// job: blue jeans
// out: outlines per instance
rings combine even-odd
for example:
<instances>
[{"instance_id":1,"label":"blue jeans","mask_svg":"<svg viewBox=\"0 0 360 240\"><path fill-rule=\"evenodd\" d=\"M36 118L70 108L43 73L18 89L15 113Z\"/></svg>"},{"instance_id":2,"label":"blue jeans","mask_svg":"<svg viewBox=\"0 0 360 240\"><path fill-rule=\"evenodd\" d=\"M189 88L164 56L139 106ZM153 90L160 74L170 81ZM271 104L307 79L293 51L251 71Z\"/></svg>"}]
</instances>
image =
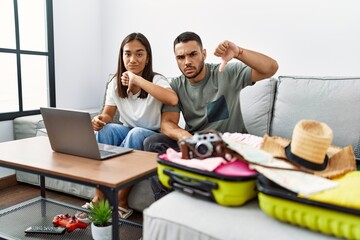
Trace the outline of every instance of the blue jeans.
<instances>
[{"instance_id":1,"label":"blue jeans","mask_svg":"<svg viewBox=\"0 0 360 240\"><path fill-rule=\"evenodd\" d=\"M130 148L138 150L144 150L143 143L145 138L152 135L157 132L147 129L138 127L131 128L120 124L110 123L105 125L101 130L97 132L97 141L100 143L118 146Z\"/></svg>"}]
</instances>

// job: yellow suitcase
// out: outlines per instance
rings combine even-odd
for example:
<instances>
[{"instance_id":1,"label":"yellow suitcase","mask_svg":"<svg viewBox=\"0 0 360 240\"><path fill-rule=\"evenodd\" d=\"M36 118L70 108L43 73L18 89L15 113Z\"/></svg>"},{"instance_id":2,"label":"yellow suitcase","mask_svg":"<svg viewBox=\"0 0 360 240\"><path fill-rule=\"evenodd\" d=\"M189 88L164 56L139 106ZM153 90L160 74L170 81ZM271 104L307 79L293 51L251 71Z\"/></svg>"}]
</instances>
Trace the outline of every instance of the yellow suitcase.
<instances>
[{"instance_id":1,"label":"yellow suitcase","mask_svg":"<svg viewBox=\"0 0 360 240\"><path fill-rule=\"evenodd\" d=\"M196 197L212 201L224 206L239 206L256 197L257 196L256 183L257 172L251 169L249 169L247 164L238 160L230 163L230 162L219 167L213 172L206 171L181 165L170 161L160 155L159 155L157 160L158 164L157 170L159 179L162 184L168 188L175 189Z\"/></svg>"},{"instance_id":2,"label":"yellow suitcase","mask_svg":"<svg viewBox=\"0 0 360 240\"><path fill-rule=\"evenodd\" d=\"M285 189L268 179L259 173L257 184L259 205L263 212L276 219L285 222L329 235L333 235L340 238L353 239L360 239L360 208L355 208L345 207L340 205L336 205L324 202L321 202L298 196L297 194ZM359 178L360 176L360 171L355 173Z\"/></svg>"}]
</instances>

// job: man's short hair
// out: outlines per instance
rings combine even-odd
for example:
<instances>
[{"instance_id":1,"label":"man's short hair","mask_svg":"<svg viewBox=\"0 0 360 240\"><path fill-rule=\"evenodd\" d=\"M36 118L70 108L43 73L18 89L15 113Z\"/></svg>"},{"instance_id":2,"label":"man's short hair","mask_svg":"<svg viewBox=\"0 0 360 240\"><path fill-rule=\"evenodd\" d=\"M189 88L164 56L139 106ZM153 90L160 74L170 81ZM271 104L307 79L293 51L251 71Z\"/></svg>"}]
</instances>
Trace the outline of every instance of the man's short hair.
<instances>
[{"instance_id":1,"label":"man's short hair","mask_svg":"<svg viewBox=\"0 0 360 240\"><path fill-rule=\"evenodd\" d=\"M196 33L188 31L182 33L177 37L175 38L173 46L173 47L175 51L175 46L179 43L185 43L191 41L195 41L199 44L201 49L203 48L202 42L200 37Z\"/></svg>"}]
</instances>

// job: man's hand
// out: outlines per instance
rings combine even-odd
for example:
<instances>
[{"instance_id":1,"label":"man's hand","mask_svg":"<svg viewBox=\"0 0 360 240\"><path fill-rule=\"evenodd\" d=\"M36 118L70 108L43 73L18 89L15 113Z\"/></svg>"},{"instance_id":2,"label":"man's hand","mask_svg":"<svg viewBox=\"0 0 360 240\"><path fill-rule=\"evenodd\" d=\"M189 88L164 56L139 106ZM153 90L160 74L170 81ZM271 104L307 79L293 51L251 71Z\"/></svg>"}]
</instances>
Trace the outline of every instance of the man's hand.
<instances>
[{"instance_id":1,"label":"man's hand","mask_svg":"<svg viewBox=\"0 0 360 240\"><path fill-rule=\"evenodd\" d=\"M215 50L214 55L218 57L221 57L222 62L221 63L219 70L221 72L223 71L227 63L232 59L236 57L238 57L239 54L241 54L241 50L238 46L231 42L227 40L226 40L219 44Z\"/></svg>"},{"instance_id":2,"label":"man's hand","mask_svg":"<svg viewBox=\"0 0 360 240\"><path fill-rule=\"evenodd\" d=\"M103 116L101 115L97 115L99 116L95 116L92 120L92 125L94 130L97 131L101 130L106 124L107 123L103 121Z\"/></svg>"}]
</instances>

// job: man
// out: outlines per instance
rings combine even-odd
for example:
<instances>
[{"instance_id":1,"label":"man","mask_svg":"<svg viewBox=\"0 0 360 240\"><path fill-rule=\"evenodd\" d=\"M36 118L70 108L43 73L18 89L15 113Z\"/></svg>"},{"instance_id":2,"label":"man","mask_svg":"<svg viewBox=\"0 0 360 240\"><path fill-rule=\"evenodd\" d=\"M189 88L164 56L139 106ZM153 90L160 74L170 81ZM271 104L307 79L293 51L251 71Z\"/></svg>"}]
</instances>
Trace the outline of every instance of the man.
<instances>
[{"instance_id":1,"label":"man","mask_svg":"<svg viewBox=\"0 0 360 240\"><path fill-rule=\"evenodd\" d=\"M203 48L201 39L196 33L190 32L184 32L177 37L174 41L174 51L177 63L182 75L172 80L170 84L172 88L177 94L179 99L179 103L177 107L164 106L162 111L161 130L161 134L155 134L145 139L144 144L144 150L162 153L169 147L179 151L177 142L182 139L188 137L192 137L193 133L209 130L216 130L220 132L237 132L246 133L246 129L244 125L240 108L239 92L245 87L253 84L257 81L268 78L274 75L278 68L277 62L273 59L260 53L246 49L240 47L231 42L226 40L219 44L215 50L214 54L221 58L221 64L211 64L205 63L207 52ZM185 129L179 128L178 124L180 116L180 110L183 114L186 125ZM231 59L236 59L240 61L228 63Z\"/></svg>"}]
</instances>

